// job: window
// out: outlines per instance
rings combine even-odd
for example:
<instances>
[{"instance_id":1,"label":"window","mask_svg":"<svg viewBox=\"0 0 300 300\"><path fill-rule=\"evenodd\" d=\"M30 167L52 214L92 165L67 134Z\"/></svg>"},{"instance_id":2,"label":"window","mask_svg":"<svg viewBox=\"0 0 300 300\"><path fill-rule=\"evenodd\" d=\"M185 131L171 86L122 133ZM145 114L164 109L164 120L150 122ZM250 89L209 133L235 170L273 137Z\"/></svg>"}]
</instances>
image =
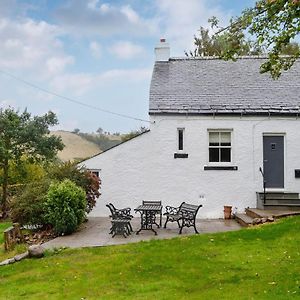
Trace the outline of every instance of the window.
<instances>
[{"instance_id":1,"label":"window","mask_svg":"<svg viewBox=\"0 0 300 300\"><path fill-rule=\"evenodd\" d=\"M209 162L231 162L231 132L229 131L210 131L209 134Z\"/></svg>"},{"instance_id":2,"label":"window","mask_svg":"<svg viewBox=\"0 0 300 300\"><path fill-rule=\"evenodd\" d=\"M95 175L99 178L99 171L91 171L91 173Z\"/></svg>"},{"instance_id":3,"label":"window","mask_svg":"<svg viewBox=\"0 0 300 300\"><path fill-rule=\"evenodd\" d=\"M182 128L178 128L178 150L181 151L183 150L184 144L184 129Z\"/></svg>"}]
</instances>

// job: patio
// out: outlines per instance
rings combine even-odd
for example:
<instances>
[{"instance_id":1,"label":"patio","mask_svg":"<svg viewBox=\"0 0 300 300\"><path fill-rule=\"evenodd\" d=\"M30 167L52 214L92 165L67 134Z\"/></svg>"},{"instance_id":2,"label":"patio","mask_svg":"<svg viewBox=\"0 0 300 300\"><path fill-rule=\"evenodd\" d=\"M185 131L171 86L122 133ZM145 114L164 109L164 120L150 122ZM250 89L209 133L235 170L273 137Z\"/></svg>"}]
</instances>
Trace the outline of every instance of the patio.
<instances>
[{"instance_id":1,"label":"patio","mask_svg":"<svg viewBox=\"0 0 300 300\"><path fill-rule=\"evenodd\" d=\"M78 231L71 235L58 237L42 245L47 249L65 247L75 248L84 247L105 246L139 242L140 241L147 241L153 239L167 239L182 236L191 235L195 234L193 228L184 228L181 235L178 234L179 230L176 223L168 223L167 228L159 228L155 229L158 234L156 235L150 231L141 231L139 235L136 235L136 231L140 229L140 217L135 217L131 222L134 232L126 238L122 236L117 235L113 238L109 233L109 229L111 225L110 219L107 217L90 217L88 222L84 223ZM212 219L197 219L196 223L199 234L232 231L241 229L241 226L234 220Z\"/></svg>"}]
</instances>

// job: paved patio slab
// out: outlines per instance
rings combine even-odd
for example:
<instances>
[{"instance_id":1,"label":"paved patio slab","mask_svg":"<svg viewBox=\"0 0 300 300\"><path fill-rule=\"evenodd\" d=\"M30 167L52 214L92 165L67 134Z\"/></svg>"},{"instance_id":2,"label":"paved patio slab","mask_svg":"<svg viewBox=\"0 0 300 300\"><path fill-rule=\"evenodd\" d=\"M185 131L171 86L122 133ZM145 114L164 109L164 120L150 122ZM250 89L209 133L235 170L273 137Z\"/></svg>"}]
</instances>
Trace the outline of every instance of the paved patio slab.
<instances>
[{"instance_id":1,"label":"paved patio slab","mask_svg":"<svg viewBox=\"0 0 300 300\"><path fill-rule=\"evenodd\" d=\"M74 248L85 247L102 246L132 243L154 239L166 239L180 236L178 235L179 230L176 223L168 223L166 230L163 228L154 229L159 233L156 235L150 231L141 231L139 235L136 235L136 231L140 228L140 219L137 217L133 219L131 223L134 231L131 235L126 238L118 235L113 238L109 233L109 229L111 225L109 218L101 217L90 217L88 222L84 223L78 231L71 235L58 237L50 241L43 244L45 248L49 249L53 248L66 247ZM207 220L197 219L197 227L199 234L239 230L242 227L234 220L213 219ZM193 228L184 228L181 236L195 234Z\"/></svg>"}]
</instances>

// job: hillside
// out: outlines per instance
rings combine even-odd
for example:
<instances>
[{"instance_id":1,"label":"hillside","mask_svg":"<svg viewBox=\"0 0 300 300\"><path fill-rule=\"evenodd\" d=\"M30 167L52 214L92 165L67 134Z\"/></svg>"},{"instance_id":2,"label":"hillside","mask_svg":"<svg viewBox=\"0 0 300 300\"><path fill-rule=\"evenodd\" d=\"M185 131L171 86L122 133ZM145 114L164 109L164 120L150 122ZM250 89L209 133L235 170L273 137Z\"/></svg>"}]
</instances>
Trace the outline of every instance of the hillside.
<instances>
[{"instance_id":1,"label":"hillside","mask_svg":"<svg viewBox=\"0 0 300 300\"><path fill-rule=\"evenodd\" d=\"M90 141L88 141L82 137L78 135L71 132L58 130L60 131L54 131L50 133L56 136L61 136L62 140L65 145L65 146L64 150L59 152L58 155L59 159L63 161L78 159L83 159L94 155L101 152L101 149L94 143Z\"/></svg>"}]
</instances>

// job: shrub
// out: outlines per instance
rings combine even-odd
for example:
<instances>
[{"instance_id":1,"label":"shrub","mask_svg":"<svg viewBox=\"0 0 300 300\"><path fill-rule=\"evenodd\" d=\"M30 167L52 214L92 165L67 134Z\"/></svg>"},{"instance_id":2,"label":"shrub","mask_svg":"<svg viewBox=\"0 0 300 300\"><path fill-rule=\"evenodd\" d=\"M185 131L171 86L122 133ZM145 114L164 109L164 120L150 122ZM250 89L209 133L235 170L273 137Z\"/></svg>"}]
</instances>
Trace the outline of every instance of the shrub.
<instances>
[{"instance_id":1,"label":"shrub","mask_svg":"<svg viewBox=\"0 0 300 300\"><path fill-rule=\"evenodd\" d=\"M91 212L94 207L96 204L96 199L102 194L99 192L101 180L94 174L88 171L85 171L85 179L86 183L85 184L86 198L87 202L86 211L87 213Z\"/></svg>"},{"instance_id":2,"label":"shrub","mask_svg":"<svg viewBox=\"0 0 300 300\"><path fill-rule=\"evenodd\" d=\"M87 170L85 168L79 167L73 163L68 162L61 164L55 164L49 167L44 173L38 172L38 175L32 176L30 177L34 178L33 182L26 184L18 184L10 187L9 192L11 196L10 211L11 218L16 222L18 222L24 225L47 225L47 220L45 220L46 206L45 207L46 197L51 181L57 182L61 182L68 179L74 182L77 186L82 187L86 195L86 202L85 212L89 213L92 210L96 203L96 199L100 196L99 187L100 189L100 181L98 177Z\"/></svg>"},{"instance_id":3,"label":"shrub","mask_svg":"<svg viewBox=\"0 0 300 300\"><path fill-rule=\"evenodd\" d=\"M28 184L12 198L10 204L10 216L13 221L19 223L23 225L46 225L45 216L45 209L46 195L50 184L50 180L43 180L36 183Z\"/></svg>"},{"instance_id":4,"label":"shrub","mask_svg":"<svg viewBox=\"0 0 300 300\"><path fill-rule=\"evenodd\" d=\"M70 234L74 232L77 228L83 221L85 216L86 200L86 196L84 190L71 181L67 179L62 182L58 183L53 183L51 184L47 194L46 207L46 219L48 223L52 225L55 232L59 234Z\"/></svg>"},{"instance_id":5,"label":"shrub","mask_svg":"<svg viewBox=\"0 0 300 300\"><path fill-rule=\"evenodd\" d=\"M100 195L99 188L100 190L100 180L97 176L93 174L83 167L80 167L74 163L70 162L66 162L58 165L53 165L48 171L48 176L54 180L62 181L65 179L69 179L82 188L83 188L86 194L87 205L86 206L86 211L87 213L91 212L93 208L96 204L96 200Z\"/></svg>"}]
</instances>

